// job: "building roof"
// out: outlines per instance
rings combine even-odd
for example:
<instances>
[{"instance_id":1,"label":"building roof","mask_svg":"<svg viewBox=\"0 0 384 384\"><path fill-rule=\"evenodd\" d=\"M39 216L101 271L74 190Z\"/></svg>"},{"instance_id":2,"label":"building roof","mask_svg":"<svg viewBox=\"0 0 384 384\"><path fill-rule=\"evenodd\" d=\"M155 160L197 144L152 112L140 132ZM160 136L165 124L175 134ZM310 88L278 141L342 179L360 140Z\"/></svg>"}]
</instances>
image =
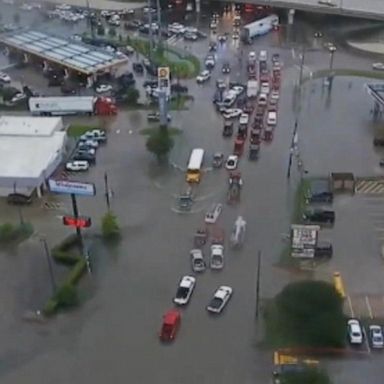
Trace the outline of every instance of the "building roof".
<instances>
[{"instance_id":1,"label":"building roof","mask_svg":"<svg viewBox=\"0 0 384 384\"><path fill-rule=\"evenodd\" d=\"M0 42L14 48L37 56L41 58L72 69L88 75L108 68L116 65L120 65L127 62L128 58L96 47L61 37L55 36L38 31L30 30L23 30L14 32L7 33L0 36Z\"/></svg>"},{"instance_id":2,"label":"building roof","mask_svg":"<svg viewBox=\"0 0 384 384\"><path fill-rule=\"evenodd\" d=\"M0 116L0 139L3 140L2 136L50 136L55 131L62 129L63 127L62 119L59 117L35 117L13 116Z\"/></svg>"},{"instance_id":3,"label":"building roof","mask_svg":"<svg viewBox=\"0 0 384 384\"><path fill-rule=\"evenodd\" d=\"M8 116L0 118L0 178L35 178L40 177L43 171L55 160L62 149L65 141L66 131L56 131L62 127L61 118L18 117L12 117ZM26 123L22 124L23 120Z\"/></svg>"}]
</instances>

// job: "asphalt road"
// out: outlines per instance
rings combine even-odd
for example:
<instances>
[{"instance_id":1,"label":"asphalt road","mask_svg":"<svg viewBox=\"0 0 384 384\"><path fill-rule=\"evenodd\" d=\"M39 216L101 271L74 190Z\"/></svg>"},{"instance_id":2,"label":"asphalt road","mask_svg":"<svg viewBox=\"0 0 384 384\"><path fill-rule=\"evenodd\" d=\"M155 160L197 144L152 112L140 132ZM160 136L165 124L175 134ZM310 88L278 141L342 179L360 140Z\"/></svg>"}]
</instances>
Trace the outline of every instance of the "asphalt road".
<instances>
[{"instance_id":1,"label":"asphalt road","mask_svg":"<svg viewBox=\"0 0 384 384\"><path fill-rule=\"evenodd\" d=\"M175 197L184 185L184 173L178 169L160 170L145 149L145 140L139 130L147 125L144 111L121 112L117 118L109 122L109 143L99 150L97 164L84 179L95 182L98 193L96 198L79 198L80 213L92 216L96 233L99 229L99 219L105 211L103 176L107 171L114 194L112 205L122 226L123 240L116 249L108 250L98 244L93 251L94 274L82 281L81 290L85 302L79 310L60 315L45 326L25 323L20 319L25 310L39 308L50 292L46 265L41 246L36 236L21 247L17 253L1 254L0 267L5 275L0 287L0 297L3 307L0 329L2 334L0 375L3 383L37 382L74 383L125 383L129 381L140 383L218 383L223 384L269 382L273 353L260 347L261 325L255 322L256 258L258 250L262 251L261 295L263 299L272 297L288 282L302 277L276 267L283 244L281 235L287 232L295 187L300 177L294 163L291 181L286 180L287 163L294 121L293 104L293 88L299 77L300 46L280 44L275 33L258 40L253 49L269 48L269 52L279 52L284 65L278 125L272 144L262 144L260 159L254 164L242 157L239 166L244 178L244 187L240 205L230 207L225 204L227 174L225 170L207 171L197 191L198 200L191 215L179 215L173 212ZM376 166L380 155L371 150L372 128L369 113L370 105L363 88L364 81L336 78L329 98L320 81L305 84L299 130L299 146L306 168L311 175L326 174L333 170L351 170L362 175L381 172ZM161 345L158 340L162 314L171 307L179 278L190 271L189 253L195 229L203 223L205 211L213 202L224 202L224 210L219 222L228 236L236 216L242 214L249 224L244 250L234 252L227 249L225 270L217 273L207 271L197 278L197 287L189 306L182 310L182 326L175 342L169 346ZM230 155L233 143L221 137L222 119L214 110L211 102L215 80L220 77L221 62L229 60L232 66L231 79L245 80L245 68L236 57L242 50L245 59L249 47L238 48L230 41L217 50L218 64L210 83L198 87L193 80L187 83L195 99L187 111L173 112L173 125L183 129L170 159L180 168L185 167L190 149L202 145L208 157L218 150ZM340 268L350 291L377 293L382 290L379 260L373 256L361 263L361 254L364 242L356 249L360 234L371 240L371 230L355 219L363 213L342 198L334 202L341 221L333 231L325 234L335 241L336 254L333 261L318 271L319 278L329 278L334 268ZM23 210L25 217L33 221L38 234L48 235L51 246L64 235L59 216L69 210L69 199L61 197L62 209L47 212L36 206ZM343 384L369 377L372 384L381 383L378 369L381 356L362 364L363 370L352 369L356 361L333 362L330 366L336 382ZM215 288L223 284L232 285L235 294L222 316L214 318L207 315L205 308ZM320 50L307 52L305 71L310 72L328 66L328 52ZM351 64L351 55L340 50L335 57L335 67ZM200 57L204 57L208 45L208 41L190 46ZM13 207L2 207L2 216L16 220L18 214ZM370 63L357 58L352 65L361 68ZM313 32L309 27L307 34L311 48ZM222 23L219 33L228 30L228 24ZM58 280L64 271L55 269ZM362 270L364 278L355 279Z\"/></svg>"}]
</instances>

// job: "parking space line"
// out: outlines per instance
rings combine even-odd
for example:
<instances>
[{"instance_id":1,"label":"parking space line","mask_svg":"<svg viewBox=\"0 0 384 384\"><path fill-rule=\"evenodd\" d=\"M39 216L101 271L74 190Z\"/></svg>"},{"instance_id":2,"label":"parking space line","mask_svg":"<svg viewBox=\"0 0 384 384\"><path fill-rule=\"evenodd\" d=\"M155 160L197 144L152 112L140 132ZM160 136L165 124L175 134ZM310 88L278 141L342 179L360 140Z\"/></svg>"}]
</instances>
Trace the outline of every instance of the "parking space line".
<instances>
[{"instance_id":1,"label":"parking space line","mask_svg":"<svg viewBox=\"0 0 384 384\"><path fill-rule=\"evenodd\" d=\"M369 300L368 296L365 296L365 300L367 307L369 315L370 318L373 319L373 314L371 306Z\"/></svg>"},{"instance_id":2,"label":"parking space line","mask_svg":"<svg viewBox=\"0 0 384 384\"><path fill-rule=\"evenodd\" d=\"M349 306L351 317L352 318L354 317L354 313L351 299L349 295L347 297L347 301Z\"/></svg>"},{"instance_id":3,"label":"parking space line","mask_svg":"<svg viewBox=\"0 0 384 384\"><path fill-rule=\"evenodd\" d=\"M363 335L364 335L364 339L366 347L368 353L371 353L371 349L369 343L368 337L365 327L362 327Z\"/></svg>"}]
</instances>

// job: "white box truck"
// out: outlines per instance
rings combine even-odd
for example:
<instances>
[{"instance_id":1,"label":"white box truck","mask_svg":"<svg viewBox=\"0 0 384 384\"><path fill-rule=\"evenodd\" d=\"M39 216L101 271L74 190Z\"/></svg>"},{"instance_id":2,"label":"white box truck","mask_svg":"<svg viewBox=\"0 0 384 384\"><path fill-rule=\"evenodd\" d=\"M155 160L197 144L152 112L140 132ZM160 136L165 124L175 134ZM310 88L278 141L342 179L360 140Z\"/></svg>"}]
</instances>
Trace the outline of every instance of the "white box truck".
<instances>
[{"instance_id":1,"label":"white box truck","mask_svg":"<svg viewBox=\"0 0 384 384\"><path fill-rule=\"evenodd\" d=\"M253 22L244 26L241 32L242 38L245 43L251 44L253 39L258 36L266 34L279 24L279 17L273 14L264 18Z\"/></svg>"},{"instance_id":2,"label":"white box truck","mask_svg":"<svg viewBox=\"0 0 384 384\"><path fill-rule=\"evenodd\" d=\"M247 83L247 97L249 98L253 98L257 97L259 89L259 85L257 80L249 80Z\"/></svg>"},{"instance_id":3,"label":"white box truck","mask_svg":"<svg viewBox=\"0 0 384 384\"><path fill-rule=\"evenodd\" d=\"M89 96L60 96L58 97L31 97L28 102L29 109L32 115L46 116L80 114L112 115L117 113L117 109L115 104L110 98Z\"/></svg>"}]
</instances>

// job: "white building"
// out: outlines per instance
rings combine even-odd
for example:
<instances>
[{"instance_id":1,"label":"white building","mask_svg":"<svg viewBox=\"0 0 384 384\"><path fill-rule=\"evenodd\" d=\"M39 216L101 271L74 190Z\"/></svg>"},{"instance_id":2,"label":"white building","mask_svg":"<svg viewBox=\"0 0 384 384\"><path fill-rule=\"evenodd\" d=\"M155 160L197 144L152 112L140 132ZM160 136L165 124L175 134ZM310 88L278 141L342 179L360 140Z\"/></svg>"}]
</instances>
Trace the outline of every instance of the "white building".
<instances>
[{"instance_id":1,"label":"white building","mask_svg":"<svg viewBox=\"0 0 384 384\"><path fill-rule=\"evenodd\" d=\"M0 196L5 196L15 192L24 194L29 196L35 191L40 198L46 180L50 177L62 161L65 148L66 138L66 133L63 129L63 123L61 117L0 116Z\"/></svg>"}]
</instances>

